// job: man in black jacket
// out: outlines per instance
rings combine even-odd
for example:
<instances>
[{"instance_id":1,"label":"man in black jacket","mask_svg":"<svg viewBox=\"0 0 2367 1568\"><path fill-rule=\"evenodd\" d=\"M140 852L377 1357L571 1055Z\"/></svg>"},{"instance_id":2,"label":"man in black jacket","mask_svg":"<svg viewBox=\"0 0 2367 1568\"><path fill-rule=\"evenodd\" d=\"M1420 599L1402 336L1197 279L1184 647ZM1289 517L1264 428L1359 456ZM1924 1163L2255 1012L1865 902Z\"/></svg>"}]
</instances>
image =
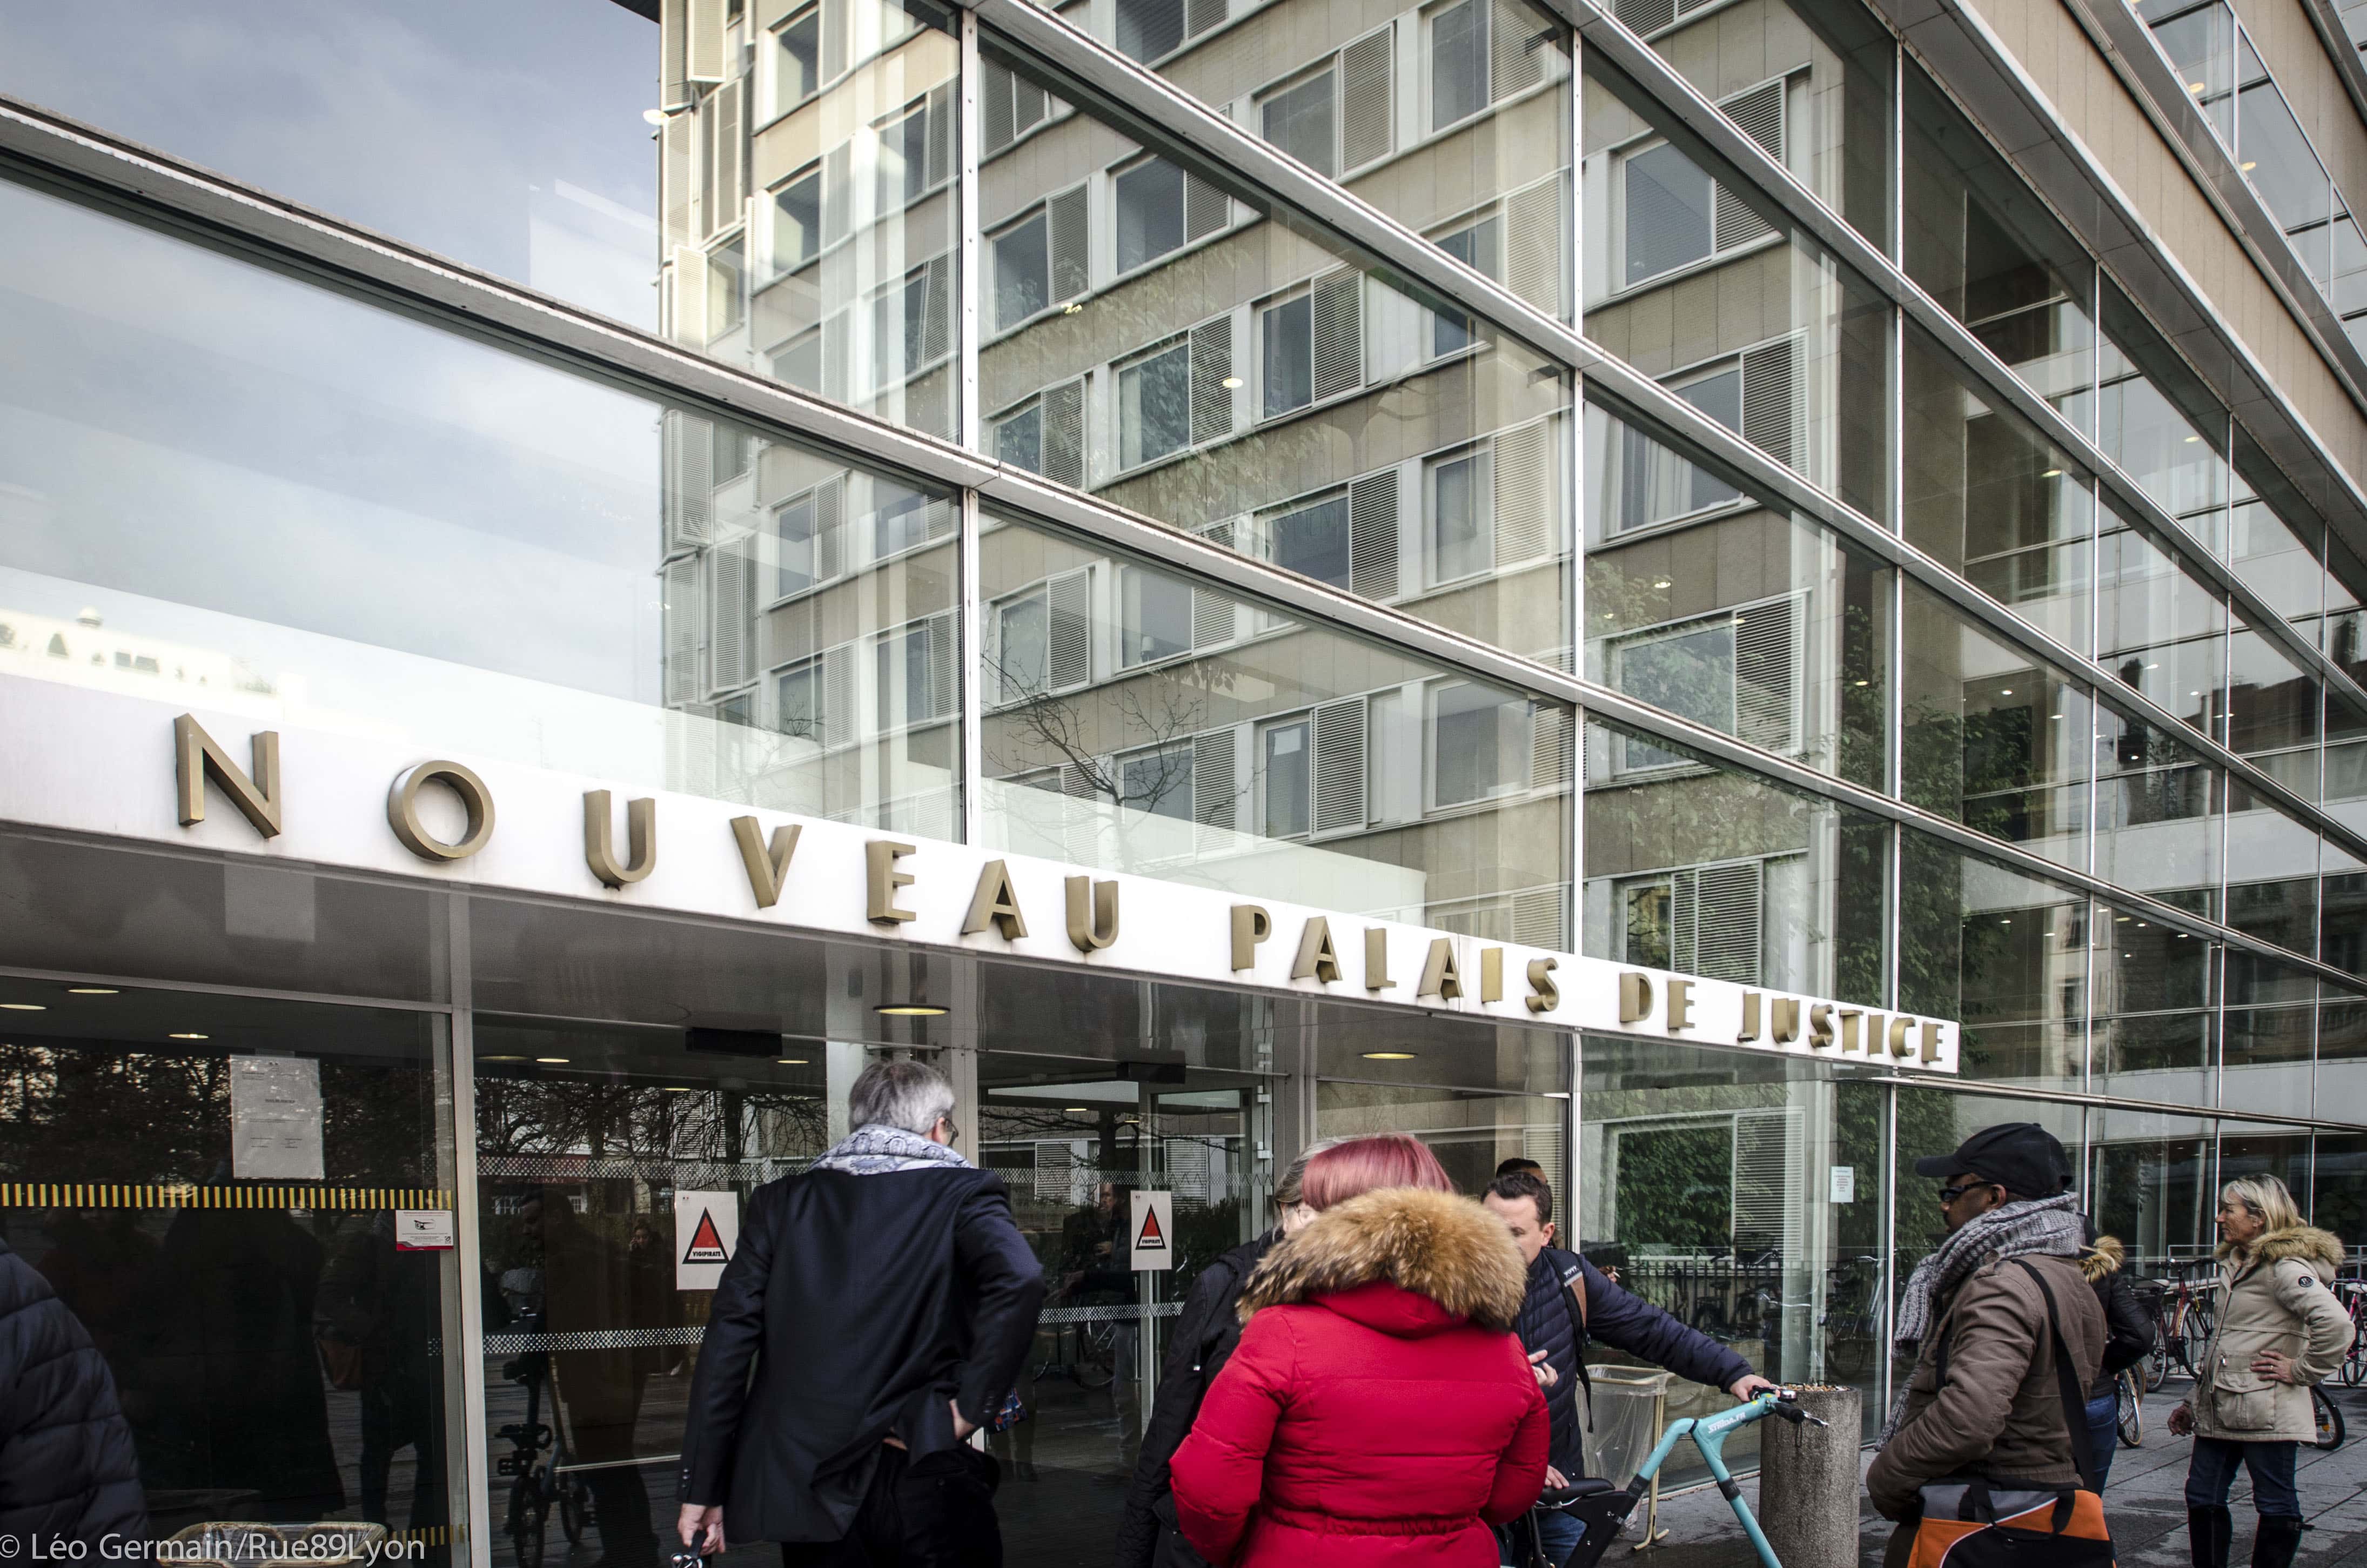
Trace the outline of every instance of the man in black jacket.
<instances>
[{"instance_id":1,"label":"man in black jacket","mask_svg":"<svg viewBox=\"0 0 2367 1568\"><path fill-rule=\"evenodd\" d=\"M1482 1201L1504 1221L1529 1264L1528 1290L1516 1328L1546 1392L1550 1427L1547 1486L1557 1487L1584 1473L1583 1419L1580 1398L1585 1345L1593 1339L1744 1401L1774 1385L1753 1372L1739 1355L1610 1281L1580 1256L1551 1245L1556 1231L1550 1186L1532 1171L1515 1168L1491 1180ZM1558 1568L1579 1541L1581 1526L1567 1513L1549 1509L1537 1516L1546 1557Z\"/></svg>"},{"instance_id":2,"label":"man in black jacket","mask_svg":"<svg viewBox=\"0 0 2367 1568\"><path fill-rule=\"evenodd\" d=\"M0 1540L14 1542L18 1550L40 1554L40 1542L68 1542L97 1547L110 1536L139 1542L147 1537L146 1511L132 1435L119 1408L111 1372L82 1325L39 1273L0 1241Z\"/></svg>"},{"instance_id":3,"label":"man in black jacket","mask_svg":"<svg viewBox=\"0 0 2367 1568\"><path fill-rule=\"evenodd\" d=\"M715 1553L731 1540L780 1541L787 1568L1000 1568L1002 1549L991 1502L995 1466L966 1440L996 1415L1015 1383L1045 1291L1039 1263L1014 1224L1003 1183L955 1153L954 1093L944 1076L915 1062L880 1062L866 1069L849 1092L851 1133L806 1172L758 1187L709 1308L681 1452L679 1533L685 1544Z\"/></svg>"}]
</instances>

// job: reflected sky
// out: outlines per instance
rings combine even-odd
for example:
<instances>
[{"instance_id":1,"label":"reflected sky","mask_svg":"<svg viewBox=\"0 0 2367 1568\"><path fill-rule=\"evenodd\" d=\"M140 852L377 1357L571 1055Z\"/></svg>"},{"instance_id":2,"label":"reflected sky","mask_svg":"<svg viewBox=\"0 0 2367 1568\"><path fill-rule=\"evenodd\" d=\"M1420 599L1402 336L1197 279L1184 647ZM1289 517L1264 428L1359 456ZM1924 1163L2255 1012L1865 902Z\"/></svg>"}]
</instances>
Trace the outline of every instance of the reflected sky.
<instances>
[{"instance_id":1,"label":"reflected sky","mask_svg":"<svg viewBox=\"0 0 2367 1568\"><path fill-rule=\"evenodd\" d=\"M658 28L613 0L340 0L329 5L281 0L209 0L201 6L122 0L108 5L18 5L0 7L0 91L649 329L656 324L656 150L641 112L657 105Z\"/></svg>"}]
</instances>

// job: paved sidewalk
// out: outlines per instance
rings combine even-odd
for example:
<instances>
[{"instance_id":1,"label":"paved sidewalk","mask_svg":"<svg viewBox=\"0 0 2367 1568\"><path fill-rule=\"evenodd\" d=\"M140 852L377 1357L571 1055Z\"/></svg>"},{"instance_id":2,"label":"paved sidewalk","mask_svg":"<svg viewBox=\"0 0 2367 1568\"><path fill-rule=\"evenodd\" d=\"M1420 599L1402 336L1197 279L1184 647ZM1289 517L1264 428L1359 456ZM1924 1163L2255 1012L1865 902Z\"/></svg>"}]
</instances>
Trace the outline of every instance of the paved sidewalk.
<instances>
[{"instance_id":1,"label":"paved sidewalk","mask_svg":"<svg viewBox=\"0 0 2367 1568\"><path fill-rule=\"evenodd\" d=\"M2161 1425L2184 1391L2175 1381L2146 1401L2146 1428L2142 1448L2118 1451L2104 1496L2120 1568L2184 1568L2190 1562L2182 1492L2191 1442L2170 1437ZM2349 1428L2350 1439L2331 1454L2303 1446L2296 1475L2309 1525L2295 1568L2367 1568L2367 1387L2357 1391L2330 1388ZM1745 1568L1757 1562L1725 1501L1715 1489L1704 1487L1662 1502L1659 1523L1669 1532L1665 1541L1638 1554L1625 1540L1614 1544L1601 1568ZM2238 1477L2231 1500L2237 1519L2231 1568L2249 1563L2253 1518L2248 1477ZM1892 1526L1862 1506L1860 1568L1879 1568ZM1756 1477L1742 1482L1745 1496L1758 1509Z\"/></svg>"}]
</instances>

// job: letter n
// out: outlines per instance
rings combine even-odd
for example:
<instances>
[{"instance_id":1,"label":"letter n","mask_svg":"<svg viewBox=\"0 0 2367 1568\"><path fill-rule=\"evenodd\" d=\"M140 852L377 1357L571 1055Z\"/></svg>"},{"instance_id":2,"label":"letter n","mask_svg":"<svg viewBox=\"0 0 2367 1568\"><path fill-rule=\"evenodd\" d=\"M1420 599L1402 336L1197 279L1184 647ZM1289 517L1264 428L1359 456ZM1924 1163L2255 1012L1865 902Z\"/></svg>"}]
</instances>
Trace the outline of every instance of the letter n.
<instances>
[{"instance_id":1,"label":"letter n","mask_svg":"<svg viewBox=\"0 0 2367 1568\"><path fill-rule=\"evenodd\" d=\"M186 827L205 820L205 783L210 778L265 839L280 835L283 825L279 741L277 732L257 732L250 741L255 777L241 770L189 713L175 719L178 821Z\"/></svg>"}]
</instances>

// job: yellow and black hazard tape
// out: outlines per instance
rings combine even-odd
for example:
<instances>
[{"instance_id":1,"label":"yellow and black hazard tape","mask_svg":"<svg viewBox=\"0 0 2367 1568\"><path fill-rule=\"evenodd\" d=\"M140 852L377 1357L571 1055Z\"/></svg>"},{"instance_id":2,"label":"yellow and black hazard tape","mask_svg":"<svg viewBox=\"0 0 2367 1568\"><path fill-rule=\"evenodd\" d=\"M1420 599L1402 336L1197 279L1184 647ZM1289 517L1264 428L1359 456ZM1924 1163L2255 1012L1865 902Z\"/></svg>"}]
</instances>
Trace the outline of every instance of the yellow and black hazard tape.
<instances>
[{"instance_id":1,"label":"yellow and black hazard tape","mask_svg":"<svg viewBox=\"0 0 2367 1568\"><path fill-rule=\"evenodd\" d=\"M249 1186L209 1186L153 1184L0 1182L0 1208L324 1210L448 1210L454 1207L452 1194L446 1190L288 1185Z\"/></svg>"}]
</instances>

